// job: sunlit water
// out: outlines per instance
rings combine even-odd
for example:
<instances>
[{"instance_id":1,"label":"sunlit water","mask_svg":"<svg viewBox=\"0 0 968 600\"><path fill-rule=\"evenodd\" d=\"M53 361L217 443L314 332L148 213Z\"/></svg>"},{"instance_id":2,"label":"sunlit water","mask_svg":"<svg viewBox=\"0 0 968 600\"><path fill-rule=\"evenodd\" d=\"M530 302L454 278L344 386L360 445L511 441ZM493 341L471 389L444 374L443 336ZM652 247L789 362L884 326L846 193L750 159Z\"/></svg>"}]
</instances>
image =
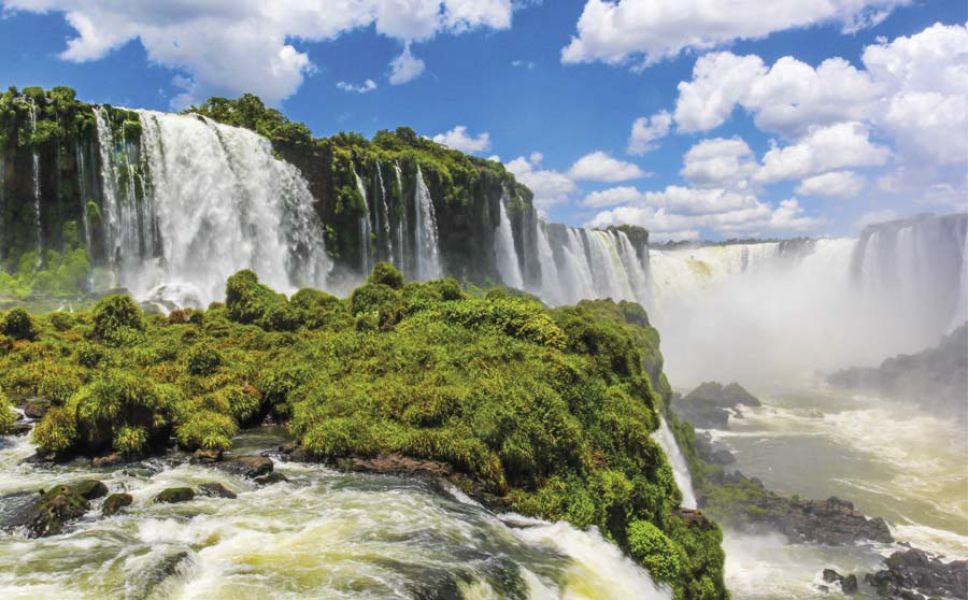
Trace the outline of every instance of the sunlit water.
<instances>
[{"instance_id":1,"label":"sunlit water","mask_svg":"<svg viewBox=\"0 0 968 600\"><path fill-rule=\"evenodd\" d=\"M730 420L730 431L710 433L733 449L738 461L735 467L748 476L759 477L769 488L781 494L820 499L835 495L851 501L862 513L887 519L897 540L950 559L968 558L968 435L964 424L929 416L918 409L877 398L853 395L815 385L796 392L767 392L756 390L764 406L743 410L744 418ZM746 536L729 531L726 542L728 583L737 598L766 599L824 597L817 587L821 570L830 566L842 573L865 573L879 569L881 557L896 550L900 546L876 544L834 548L785 543L780 537Z\"/></svg>"},{"instance_id":2,"label":"sunlit water","mask_svg":"<svg viewBox=\"0 0 968 600\"><path fill-rule=\"evenodd\" d=\"M116 517L100 518L100 499L89 514L63 535L33 541L11 533L0 534L0 598L15 598L523 598L670 598L668 591L656 589L648 575L594 531L582 532L568 525L491 513L455 491L448 493L415 479L338 473L319 466L276 461L277 469L291 481L266 487L209 468L156 460L113 471L96 472L82 466L39 467L20 464L34 450L24 438L0 438L0 511L9 509L17 500L9 496L95 475L113 491L131 492L135 503ZM198 484L217 481L239 494L237 499L199 498L184 504L156 504L151 500L166 487ZM272 436L251 436L241 441L245 452L267 448Z\"/></svg>"}]
</instances>

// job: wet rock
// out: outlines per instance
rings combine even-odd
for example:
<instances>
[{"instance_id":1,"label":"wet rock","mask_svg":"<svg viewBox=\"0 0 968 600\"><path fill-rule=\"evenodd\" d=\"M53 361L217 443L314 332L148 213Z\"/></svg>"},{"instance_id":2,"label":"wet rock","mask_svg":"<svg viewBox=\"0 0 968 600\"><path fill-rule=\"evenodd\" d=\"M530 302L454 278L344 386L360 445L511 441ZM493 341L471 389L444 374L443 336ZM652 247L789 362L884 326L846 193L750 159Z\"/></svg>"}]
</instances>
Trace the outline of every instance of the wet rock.
<instances>
[{"instance_id":1,"label":"wet rock","mask_svg":"<svg viewBox=\"0 0 968 600\"><path fill-rule=\"evenodd\" d=\"M17 421L6 429L6 434L16 436L28 435L34 426L30 423L25 421Z\"/></svg>"},{"instance_id":2,"label":"wet rock","mask_svg":"<svg viewBox=\"0 0 968 600\"><path fill-rule=\"evenodd\" d=\"M88 479L74 485L75 490L83 497L88 500L92 500L106 496L108 493L108 488L103 482L92 479Z\"/></svg>"},{"instance_id":3,"label":"wet rock","mask_svg":"<svg viewBox=\"0 0 968 600\"><path fill-rule=\"evenodd\" d=\"M885 598L922 599L926 596L931 597L941 597L964 598L968 597L968 561L964 560L945 562L918 549L895 552L885 560L886 568L875 573L865 575L863 580L876 589L880 596Z\"/></svg>"},{"instance_id":4,"label":"wet rock","mask_svg":"<svg viewBox=\"0 0 968 600\"><path fill-rule=\"evenodd\" d=\"M115 493L106 498L102 506L102 516L110 516L116 514L123 508L132 504L133 498L130 494L124 493Z\"/></svg>"},{"instance_id":5,"label":"wet rock","mask_svg":"<svg viewBox=\"0 0 968 600\"><path fill-rule=\"evenodd\" d=\"M41 419L47 412L50 406L49 402L38 399L33 399L27 401L23 408L24 416L31 419Z\"/></svg>"},{"instance_id":6,"label":"wet rock","mask_svg":"<svg viewBox=\"0 0 968 600\"><path fill-rule=\"evenodd\" d=\"M274 467L272 460L266 457L258 456L243 456L220 462L214 464L215 467L227 472L237 475L250 478L254 478L266 475L272 472Z\"/></svg>"},{"instance_id":7,"label":"wet rock","mask_svg":"<svg viewBox=\"0 0 968 600\"><path fill-rule=\"evenodd\" d=\"M844 594L853 594L857 592L858 585L857 576L852 574L845 576L832 569L824 569L822 573L822 578L825 583L839 585ZM830 587L826 586L819 586L825 591L830 591Z\"/></svg>"},{"instance_id":8,"label":"wet rock","mask_svg":"<svg viewBox=\"0 0 968 600\"><path fill-rule=\"evenodd\" d=\"M83 516L90 508L89 502L78 490L75 486L67 485L59 485L47 491L41 491L35 499L25 504L3 523L3 529L24 529L27 536L32 538L55 535L61 532L66 524Z\"/></svg>"},{"instance_id":9,"label":"wet rock","mask_svg":"<svg viewBox=\"0 0 968 600\"><path fill-rule=\"evenodd\" d=\"M736 459L730 450L723 444L713 441L711 434L706 431L696 435L695 445L697 453L701 459L710 464L727 465L735 463Z\"/></svg>"},{"instance_id":10,"label":"wet rock","mask_svg":"<svg viewBox=\"0 0 968 600\"><path fill-rule=\"evenodd\" d=\"M314 458L306 449L301 447L294 442L288 442L279 446L278 451L290 460L298 462L313 462Z\"/></svg>"},{"instance_id":11,"label":"wet rock","mask_svg":"<svg viewBox=\"0 0 968 600\"><path fill-rule=\"evenodd\" d=\"M172 487L164 490L154 498L154 502L159 503L177 503L191 501L195 496L195 492L191 488L185 487Z\"/></svg>"},{"instance_id":12,"label":"wet rock","mask_svg":"<svg viewBox=\"0 0 968 600\"><path fill-rule=\"evenodd\" d=\"M448 477L452 471L448 464L436 461L417 459L394 453L387 455L381 455L374 458L364 458L352 457L337 459L336 464L337 468L347 471L401 475L441 477Z\"/></svg>"},{"instance_id":13,"label":"wet rock","mask_svg":"<svg viewBox=\"0 0 968 600\"><path fill-rule=\"evenodd\" d=\"M237 498L237 495L221 483L212 482L201 484L199 487L201 494L205 496L220 498L233 499Z\"/></svg>"},{"instance_id":14,"label":"wet rock","mask_svg":"<svg viewBox=\"0 0 968 600\"><path fill-rule=\"evenodd\" d=\"M672 404L672 409L683 419L689 422L695 427L707 429L727 429L730 415L740 416L739 406L760 406L760 401L737 383L731 383L725 386L716 382L705 382L684 397L675 400Z\"/></svg>"},{"instance_id":15,"label":"wet rock","mask_svg":"<svg viewBox=\"0 0 968 600\"><path fill-rule=\"evenodd\" d=\"M125 462L124 458L119 453L113 453L108 455L91 458L91 466L94 468L110 468L118 466Z\"/></svg>"},{"instance_id":16,"label":"wet rock","mask_svg":"<svg viewBox=\"0 0 968 600\"><path fill-rule=\"evenodd\" d=\"M194 451L190 462L193 464L208 464L217 462L221 460L223 454L221 450L209 449L201 449L201 448Z\"/></svg>"},{"instance_id":17,"label":"wet rock","mask_svg":"<svg viewBox=\"0 0 968 600\"><path fill-rule=\"evenodd\" d=\"M260 485L269 485L288 481L288 478L284 475L275 471L264 476L258 477L253 480Z\"/></svg>"},{"instance_id":18,"label":"wet rock","mask_svg":"<svg viewBox=\"0 0 968 600\"><path fill-rule=\"evenodd\" d=\"M187 565L191 560L189 552L185 551L181 551L165 556L160 562L153 566L139 578L139 587L141 587L141 593L137 595L144 598L155 597L154 593L170 578L177 575L185 569Z\"/></svg>"}]
</instances>

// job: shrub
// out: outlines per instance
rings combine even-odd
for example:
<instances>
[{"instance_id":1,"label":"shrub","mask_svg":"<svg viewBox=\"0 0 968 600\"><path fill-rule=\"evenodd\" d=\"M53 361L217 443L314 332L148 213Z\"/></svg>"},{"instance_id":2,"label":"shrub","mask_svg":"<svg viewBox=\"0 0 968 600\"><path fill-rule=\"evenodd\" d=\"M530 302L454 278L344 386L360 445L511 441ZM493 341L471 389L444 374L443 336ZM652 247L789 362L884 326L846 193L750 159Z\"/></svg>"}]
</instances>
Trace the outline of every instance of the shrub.
<instances>
[{"instance_id":1,"label":"shrub","mask_svg":"<svg viewBox=\"0 0 968 600\"><path fill-rule=\"evenodd\" d=\"M368 283L373 284L382 284L397 290L402 289L404 281L403 276L399 270L390 263L381 261L375 265L368 279Z\"/></svg>"},{"instance_id":2,"label":"shrub","mask_svg":"<svg viewBox=\"0 0 968 600\"><path fill-rule=\"evenodd\" d=\"M191 347L187 353L187 371L193 375L200 376L205 376L213 374L222 363L222 358L218 351L214 349L211 345L204 343L198 343Z\"/></svg>"},{"instance_id":3,"label":"shrub","mask_svg":"<svg viewBox=\"0 0 968 600\"><path fill-rule=\"evenodd\" d=\"M0 434L5 432L16 422L16 416L12 405L2 389L0 389Z\"/></svg>"},{"instance_id":4,"label":"shrub","mask_svg":"<svg viewBox=\"0 0 968 600\"><path fill-rule=\"evenodd\" d=\"M128 295L113 295L103 299L95 306L93 314L94 325L93 332L95 337L103 341L119 345L129 343L135 339L135 334L145 331L145 324L141 308Z\"/></svg>"},{"instance_id":5,"label":"shrub","mask_svg":"<svg viewBox=\"0 0 968 600\"><path fill-rule=\"evenodd\" d=\"M54 329L62 332L70 329L74 324L74 318L71 314L63 312L56 312L49 315L49 320Z\"/></svg>"},{"instance_id":6,"label":"shrub","mask_svg":"<svg viewBox=\"0 0 968 600\"><path fill-rule=\"evenodd\" d=\"M21 308L13 308L4 317L0 329L6 335L14 339L25 340L34 340L37 336L37 331L36 326L32 318L28 312Z\"/></svg>"},{"instance_id":7,"label":"shrub","mask_svg":"<svg viewBox=\"0 0 968 600\"><path fill-rule=\"evenodd\" d=\"M638 520L630 523L627 530L629 551L633 558L646 567L656 580L662 582L672 582L678 578L682 565L682 559L679 548L660 530L650 522Z\"/></svg>"},{"instance_id":8,"label":"shrub","mask_svg":"<svg viewBox=\"0 0 968 600\"><path fill-rule=\"evenodd\" d=\"M278 294L266 286L259 283L258 278L252 270L243 270L233 275L228 279L226 287L226 305L229 318L234 321L241 323L253 323L258 324L266 315L271 310L279 311L281 305L286 303L285 297Z\"/></svg>"},{"instance_id":9,"label":"shrub","mask_svg":"<svg viewBox=\"0 0 968 600\"><path fill-rule=\"evenodd\" d=\"M41 450L61 454L72 448L76 443L78 438L76 421L72 413L64 407L54 407L47 411L42 419L33 431L33 440Z\"/></svg>"},{"instance_id":10,"label":"shrub","mask_svg":"<svg viewBox=\"0 0 968 600\"><path fill-rule=\"evenodd\" d=\"M176 428L176 436L179 446L187 450L192 450L201 448L217 450L226 450L230 448L232 438L238 431L238 427L234 420L229 416L212 411L197 411Z\"/></svg>"},{"instance_id":11,"label":"shrub","mask_svg":"<svg viewBox=\"0 0 968 600\"><path fill-rule=\"evenodd\" d=\"M146 432L141 445L136 448L131 445L137 439L128 434L125 438L128 450L133 453L145 451L147 444L160 441L166 436L172 407L168 406L169 395L161 394L151 382L133 373L121 371L109 371L82 388L71 399L67 407L76 415L78 437L86 449L93 451L102 450L112 445L117 434L126 428L142 428Z\"/></svg>"}]
</instances>

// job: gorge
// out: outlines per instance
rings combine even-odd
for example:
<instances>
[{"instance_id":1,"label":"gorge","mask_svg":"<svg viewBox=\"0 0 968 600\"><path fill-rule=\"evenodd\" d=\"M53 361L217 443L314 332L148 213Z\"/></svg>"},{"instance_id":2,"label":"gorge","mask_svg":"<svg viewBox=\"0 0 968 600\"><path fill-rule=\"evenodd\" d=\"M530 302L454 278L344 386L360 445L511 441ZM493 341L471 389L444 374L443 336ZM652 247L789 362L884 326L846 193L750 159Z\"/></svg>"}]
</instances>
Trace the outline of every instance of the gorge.
<instances>
[{"instance_id":1,"label":"gorge","mask_svg":"<svg viewBox=\"0 0 968 600\"><path fill-rule=\"evenodd\" d=\"M0 297L6 306L79 307L109 293L127 291L151 314L152 356L122 357L116 348L105 351L112 360L163 364L165 343L188 352L198 334L232 356L221 368L236 369L236 346L258 350L290 344L320 323L347 332L321 341L372 367L350 333L434 327L428 314L473 332L475 319L512 320L497 334L562 368L554 374L590 386L558 352L593 364L597 349L577 329L566 306L593 299L635 302L647 313L619 304L584 304L588 317L612 324L600 338L639 341L648 393L612 362L597 376L653 403L639 420L663 457L628 466L620 478L589 457L594 483L566 481L570 493L615 495L614 507L548 507L560 493L539 496L530 480L517 486L532 498L502 508L421 481L338 472L313 463L283 462L280 470L299 484L300 511L279 510L294 486L274 488L149 455L129 469L101 473L114 488L131 490L139 511L103 524L87 519L66 540L34 542L30 559L58 565L50 582L31 577L27 566L0 582L24 596L53 595L72 589L71 571L79 571L88 595L135 584L142 595L184 593L185 572L203 581L193 594L241 592L255 571L270 590L285 567L265 547L295 547L305 589L352 589L358 583L342 569L359 569L376 590L407 590L444 572L464 569L451 586L466 597L595 597L595 589L647 590L645 597L721 598L712 555L671 579L659 563L638 560L622 519L634 513L662 536L645 536L657 547L666 539L691 550L695 496L687 462L664 415L673 391L713 379L741 381L765 400L740 426L719 436L737 452L741 467L784 493L822 498L843 491L865 510L895 523L895 536L955 558L968 536L960 520L968 511L957 495L965 474L950 476L962 431L878 399L844 398L818 383L818 375L853 366L872 367L894 354L921 352L968 320L968 215L924 216L869 226L858 237L651 246L645 229L627 226L598 230L547 223L533 206L531 193L498 163L462 155L401 128L367 140L349 133L319 140L251 96L235 101L213 99L184 115L83 104L68 89L28 89L0 98ZM832 555L850 568L872 565L878 549L828 551L750 542L726 532L726 576L736 598L804 597L816 591L811 579ZM0 449L5 472L0 495L67 482L90 468L76 462L40 473L19 463L34 450L22 437ZM191 515L179 506L155 507L149 501L161 488L215 479L241 493L237 506L202 498ZM261 291L252 294L272 306L250 320L225 310L225 281L244 271L291 299L276 305ZM318 430L319 423L338 415L305 411L294 416L300 441L328 448L339 432ZM42 322L44 341L59 349L83 338L90 316L59 329L54 320ZM860 436L858 422L874 432L881 423L907 443L887 454L892 470L870 456L879 452L877 435ZM85 535L102 555L121 554L100 573L78 564L65 548L86 546ZM432 283L402 287L367 280L389 263L409 282L456 278L467 292ZM280 439L257 441L249 431L233 442L219 438L219 450L273 452ZM325 582L310 549L318 535L340 548ZM795 454L818 456L826 469L844 447L850 456L832 490L828 474ZM566 352L544 338L548 321L575 325ZM11 565L26 542L2 540L0 562ZM433 524L414 532L394 515L429 515ZM777 560L766 568L777 581L755 577L762 547ZM395 540L420 539L413 561L399 555ZM927 431L939 435L924 455L908 452ZM656 469L648 482L623 482L645 463ZM661 486L661 510L635 494L658 493L645 485ZM39 358L20 347L8 356L13 365ZM272 356L287 394L287 357ZM222 386L211 373L202 373L189 385ZM296 292L309 287L347 298L345 308L330 296ZM886 497L913 481L929 490ZM489 348L509 374L515 358ZM171 581L156 574L178 553ZM441 418L412 409L410 424ZM524 459L502 446L501 465ZM360 437L359 422L348 419L348 438ZM257 519L271 520L270 534L251 525ZM437 357L421 345L414 361ZM519 330L516 319L546 317ZM549 308L532 306L522 292L540 299ZM469 302L466 313L442 305ZM259 383L259 393L269 397L276 388ZM354 535L371 545L356 553ZM795 554L797 570L778 561ZM396 440L380 451L404 451ZM931 493L952 505L932 506ZM175 376L158 367L159 382ZM174 341L164 336L197 328Z\"/></svg>"}]
</instances>

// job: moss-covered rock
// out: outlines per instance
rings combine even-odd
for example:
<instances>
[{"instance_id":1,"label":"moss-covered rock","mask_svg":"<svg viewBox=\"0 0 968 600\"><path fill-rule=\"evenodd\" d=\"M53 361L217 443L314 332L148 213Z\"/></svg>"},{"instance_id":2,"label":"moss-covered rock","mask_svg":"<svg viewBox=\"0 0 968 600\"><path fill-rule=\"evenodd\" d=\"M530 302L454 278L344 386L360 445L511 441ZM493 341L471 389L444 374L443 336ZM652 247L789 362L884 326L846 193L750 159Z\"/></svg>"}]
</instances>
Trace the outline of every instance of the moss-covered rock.
<instances>
[{"instance_id":1,"label":"moss-covered rock","mask_svg":"<svg viewBox=\"0 0 968 600\"><path fill-rule=\"evenodd\" d=\"M102 516L111 516L118 513L124 508L131 505L133 502L133 498L130 494L124 493L115 493L106 498L102 506Z\"/></svg>"},{"instance_id":2,"label":"moss-covered rock","mask_svg":"<svg viewBox=\"0 0 968 600\"><path fill-rule=\"evenodd\" d=\"M173 488L168 488L159 493L154 499L154 503L180 503L190 501L194 499L196 494L192 488L186 487L171 487Z\"/></svg>"}]
</instances>

